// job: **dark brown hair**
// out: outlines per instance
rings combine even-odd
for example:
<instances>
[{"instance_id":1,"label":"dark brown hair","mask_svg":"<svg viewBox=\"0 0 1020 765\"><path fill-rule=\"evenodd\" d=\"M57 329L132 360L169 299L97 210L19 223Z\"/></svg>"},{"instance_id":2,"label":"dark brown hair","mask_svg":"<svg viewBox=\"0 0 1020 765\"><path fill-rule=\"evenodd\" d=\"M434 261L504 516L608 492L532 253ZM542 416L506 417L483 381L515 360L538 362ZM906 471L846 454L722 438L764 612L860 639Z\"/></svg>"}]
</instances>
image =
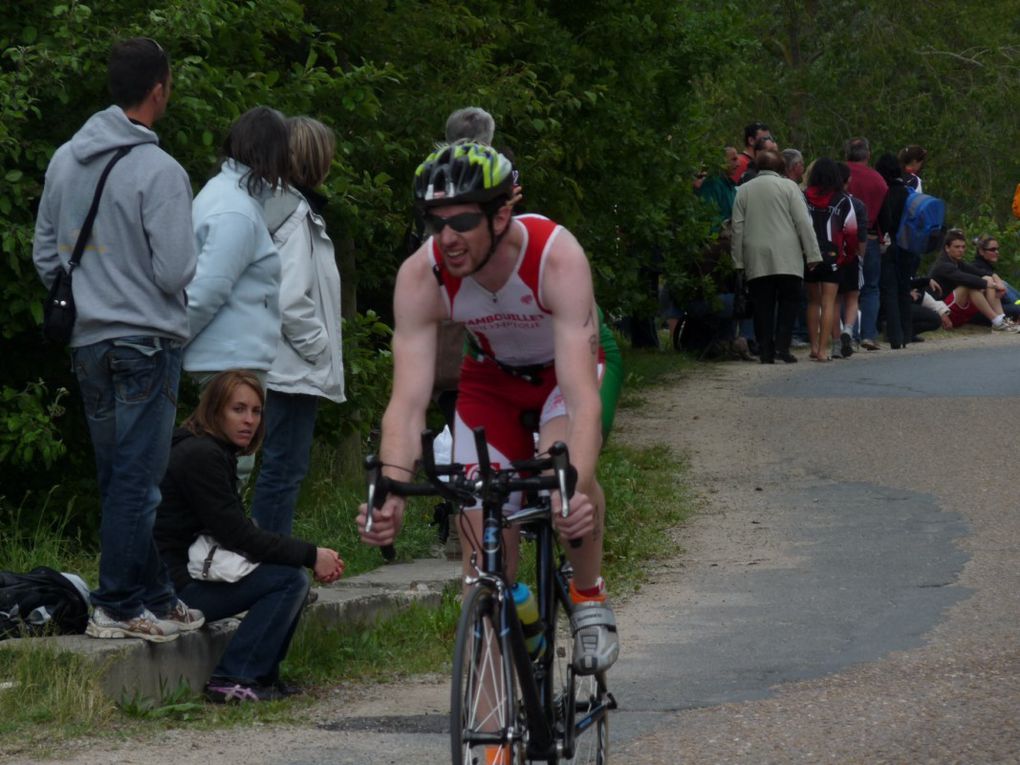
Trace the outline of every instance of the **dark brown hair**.
<instances>
[{"instance_id":1,"label":"dark brown hair","mask_svg":"<svg viewBox=\"0 0 1020 765\"><path fill-rule=\"evenodd\" d=\"M201 393L199 404L191 415L184 421L183 426L196 436L208 435L225 442L230 442L222 427L223 414L237 388L245 384L257 394L261 405L265 405L265 394L261 383L255 374L247 370L231 369L215 375L209 382ZM253 454L260 446L264 435L265 423L264 417L259 423L249 445L238 452L243 455Z\"/></svg>"},{"instance_id":2,"label":"dark brown hair","mask_svg":"<svg viewBox=\"0 0 1020 765\"><path fill-rule=\"evenodd\" d=\"M169 57L162 47L152 38L136 37L119 41L112 46L108 61L108 86L110 94L115 104L123 108L129 108L139 105L156 85L161 83L166 85L170 72Z\"/></svg>"},{"instance_id":3,"label":"dark brown hair","mask_svg":"<svg viewBox=\"0 0 1020 765\"><path fill-rule=\"evenodd\" d=\"M244 178L248 192L253 196L258 195L266 184L274 190L288 185L290 164L289 131L283 115L276 110L263 106L257 106L242 114L232 125L224 141L222 152L223 156L244 164L248 169Z\"/></svg>"},{"instance_id":4,"label":"dark brown hair","mask_svg":"<svg viewBox=\"0 0 1020 765\"><path fill-rule=\"evenodd\" d=\"M910 145L902 149L898 154L898 162L904 167L908 164L914 161L920 161L922 162L926 160L927 152L924 148L918 145Z\"/></svg>"},{"instance_id":5,"label":"dark brown hair","mask_svg":"<svg viewBox=\"0 0 1020 765\"><path fill-rule=\"evenodd\" d=\"M951 228L946 233L943 243L943 249L947 249L950 244L955 241L964 241L966 244L966 238L962 230L955 228Z\"/></svg>"}]
</instances>

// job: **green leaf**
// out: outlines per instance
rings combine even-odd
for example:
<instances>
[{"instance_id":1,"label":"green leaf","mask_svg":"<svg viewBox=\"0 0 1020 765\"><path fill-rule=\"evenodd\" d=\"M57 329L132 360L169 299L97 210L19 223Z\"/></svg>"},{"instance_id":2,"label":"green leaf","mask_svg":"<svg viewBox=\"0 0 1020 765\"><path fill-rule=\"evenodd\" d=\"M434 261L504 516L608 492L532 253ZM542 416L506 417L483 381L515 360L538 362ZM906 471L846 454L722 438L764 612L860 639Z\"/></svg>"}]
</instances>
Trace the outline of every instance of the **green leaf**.
<instances>
[{"instance_id":1,"label":"green leaf","mask_svg":"<svg viewBox=\"0 0 1020 765\"><path fill-rule=\"evenodd\" d=\"M8 182L13 183L20 181L23 176L23 171L16 169L12 169L7 172L4 179Z\"/></svg>"}]
</instances>

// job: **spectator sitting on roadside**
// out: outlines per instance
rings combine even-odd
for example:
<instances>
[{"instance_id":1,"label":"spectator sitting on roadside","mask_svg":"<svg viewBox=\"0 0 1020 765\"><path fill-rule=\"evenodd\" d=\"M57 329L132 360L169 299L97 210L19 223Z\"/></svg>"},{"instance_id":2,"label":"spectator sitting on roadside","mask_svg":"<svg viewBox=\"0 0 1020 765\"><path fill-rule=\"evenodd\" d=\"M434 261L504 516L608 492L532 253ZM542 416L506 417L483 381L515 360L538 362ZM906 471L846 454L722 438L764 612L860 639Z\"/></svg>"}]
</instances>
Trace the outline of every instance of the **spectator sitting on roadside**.
<instances>
[{"instance_id":1,"label":"spectator sitting on roadside","mask_svg":"<svg viewBox=\"0 0 1020 765\"><path fill-rule=\"evenodd\" d=\"M157 512L154 538L180 596L203 611L209 620L218 620L247 611L205 687L205 697L218 703L276 700L296 691L280 682L279 666L286 654L310 588L303 566L313 570L317 581L328 584L341 577L345 565L334 550L259 528L247 517L236 486L236 456L256 452L264 431L262 416L264 396L261 380L249 370L228 370L214 376L204 388L197 408L174 434L169 465L161 486L162 500ZM260 564L237 582L208 581L191 578L188 571L189 548L200 534L210 534L220 545Z\"/></svg>"},{"instance_id":2,"label":"spectator sitting on roadside","mask_svg":"<svg viewBox=\"0 0 1020 765\"><path fill-rule=\"evenodd\" d=\"M982 275L974 266L963 260L966 249L966 239L961 229L950 229L945 238L943 249L929 271L929 278L936 283L933 287L937 294L944 296L944 301L950 310L950 317L954 327L959 327L980 313L991 322L993 332L1005 331L1016 332L1020 327L1007 320L1002 309L1001 298L1005 290L997 276Z\"/></svg>"},{"instance_id":3,"label":"spectator sitting on roadside","mask_svg":"<svg viewBox=\"0 0 1020 765\"><path fill-rule=\"evenodd\" d=\"M1003 310L1007 317L1016 322L1020 314L1020 306L1016 305L1020 297L1020 293L1007 282L1001 279L997 272L1000 250L999 240L986 234L975 239L976 253L971 265L984 276L994 276L1004 290L1002 297Z\"/></svg>"},{"instance_id":4,"label":"spectator sitting on roadside","mask_svg":"<svg viewBox=\"0 0 1020 765\"><path fill-rule=\"evenodd\" d=\"M923 278L913 281L919 283L910 293L912 301L911 310L911 327L913 335L910 342L924 342L921 333L940 329L953 330L949 307L943 302L933 297L925 288L927 280Z\"/></svg>"}]
</instances>

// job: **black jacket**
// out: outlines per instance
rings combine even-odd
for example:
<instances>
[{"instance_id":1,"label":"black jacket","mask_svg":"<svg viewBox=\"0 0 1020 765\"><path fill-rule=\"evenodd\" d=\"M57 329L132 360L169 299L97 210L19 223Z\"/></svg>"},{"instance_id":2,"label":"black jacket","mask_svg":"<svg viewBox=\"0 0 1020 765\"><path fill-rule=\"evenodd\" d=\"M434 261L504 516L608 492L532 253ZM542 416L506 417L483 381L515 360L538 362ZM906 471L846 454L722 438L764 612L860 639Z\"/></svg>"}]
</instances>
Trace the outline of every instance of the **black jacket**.
<instances>
[{"instance_id":1,"label":"black jacket","mask_svg":"<svg viewBox=\"0 0 1020 765\"><path fill-rule=\"evenodd\" d=\"M316 560L316 545L298 539L259 529L247 515L236 489L237 460L235 447L207 435L197 436L180 427L174 434L168 468L161 486L162 500L158 509L154 530L154 539L177 589L183 588L190 580L187 570L188 548L200 533L209 533L223 546L241 553L255 561L313 568Z\"/></svg>"},{"instance_id":2,"label":"black jacket","mask_svg":"<svg viewBox=\"0 0 1020 765\"><path fill-rule=\"evenodd\" d=\"M888 191L878 216L878 225L881 231L889 233L894 245L900 225L906 202L910 193L907 188L902 178L895 178L888 184Z\"/></svg>"},{"instance_id":3,"label":"black jacket","mask_svg":"<svg viewBox=\"0 0 1020 765\"><path fill-rule=\"evenodd\" d=\"M929 277L934 279L942 286L943 295L947 295L959 286L963 286L974 289L984 289L987 285L980 271L971 264L964 261L956 262L943 250L936 259L929 271Z\"/></svg>"}]
</instances>

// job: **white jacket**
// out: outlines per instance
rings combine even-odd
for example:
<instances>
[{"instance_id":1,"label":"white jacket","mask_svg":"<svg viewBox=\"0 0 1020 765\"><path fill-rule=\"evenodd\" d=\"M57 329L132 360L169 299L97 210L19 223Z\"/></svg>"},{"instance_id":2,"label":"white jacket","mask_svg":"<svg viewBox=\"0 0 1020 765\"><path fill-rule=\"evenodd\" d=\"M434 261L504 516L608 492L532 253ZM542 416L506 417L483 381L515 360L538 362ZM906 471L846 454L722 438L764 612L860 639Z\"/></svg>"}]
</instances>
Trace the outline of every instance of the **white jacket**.
<instances>
[{"instance_id":1,"label":"white jacket","mask_svg":"<svg viewBox=\"0 0 1020 765\"><path fill-rule=\"evenodd\" d=\"M267 201L266 214L281 259L282 271L280 302L282 329L276 356L267 378L267 388L283 393L317 395L339 403L345 401L340 314L341 285L332 242L327 234L322 217L313 212L307 200L296 190L290 190ZM273 226L274 219L282 219L283 223Z\"/></svg>"}]
</instances>

